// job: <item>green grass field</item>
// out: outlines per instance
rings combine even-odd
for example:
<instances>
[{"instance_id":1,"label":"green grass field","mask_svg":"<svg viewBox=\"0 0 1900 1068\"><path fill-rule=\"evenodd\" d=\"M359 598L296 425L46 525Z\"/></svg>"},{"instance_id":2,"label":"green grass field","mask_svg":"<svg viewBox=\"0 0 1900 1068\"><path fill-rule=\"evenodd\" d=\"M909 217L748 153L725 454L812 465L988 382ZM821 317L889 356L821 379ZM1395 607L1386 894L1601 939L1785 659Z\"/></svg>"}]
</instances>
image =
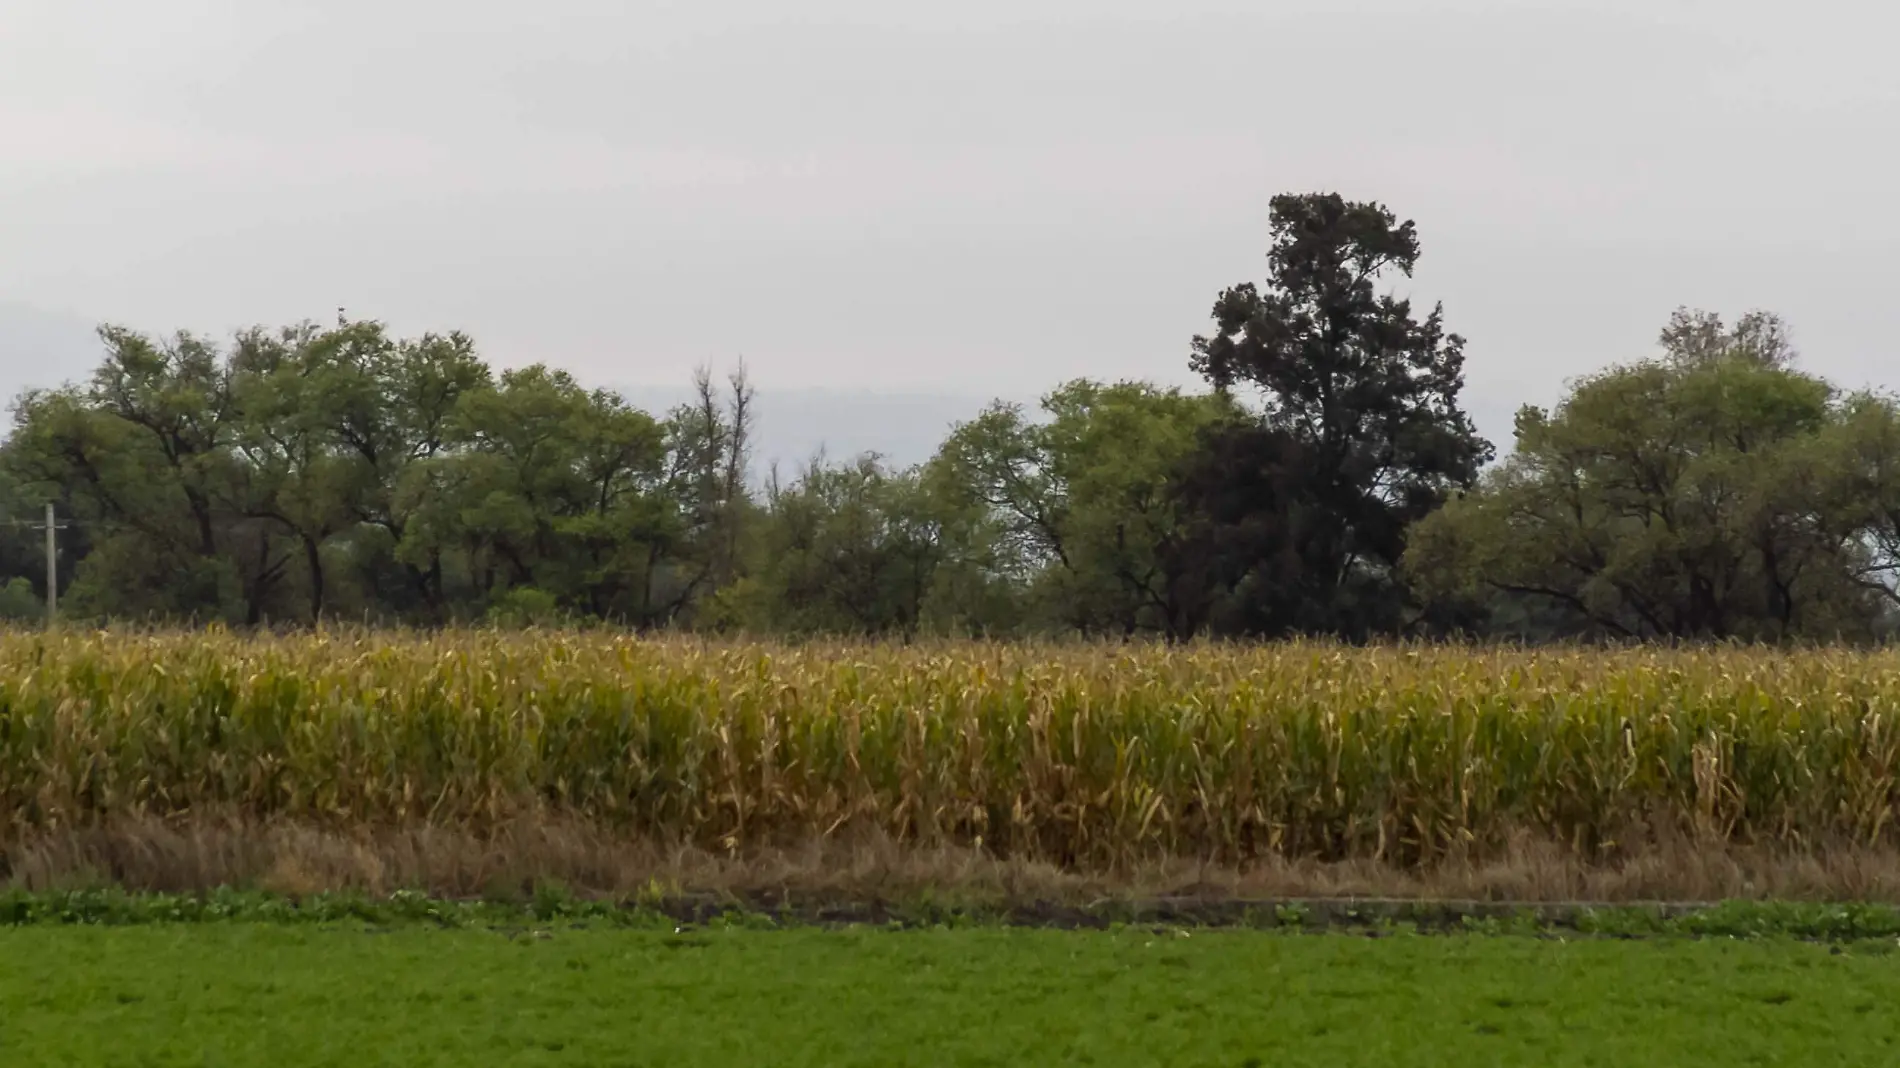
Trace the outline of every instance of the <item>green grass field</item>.
<instances>
[{"instance_id":1,"label":"green grass field","mask_svg":"<svg viewBox=\"0 0 1900 1068\"><path fill-rule=\"evenodd\" d=\"M1830 946L1783 939L1630 940L1478 935L1307 935L1238 930L1085 932L991 927L910 931L710 928L678 933L603 928L516 932L217 923L149 926L0 928L0 1065L219 1065L404 1065L740 1066L795 1065L1490 1065L1885 1065L1900 1063L1900 959L1890 942Z\"/></svg>"}]
</instances>

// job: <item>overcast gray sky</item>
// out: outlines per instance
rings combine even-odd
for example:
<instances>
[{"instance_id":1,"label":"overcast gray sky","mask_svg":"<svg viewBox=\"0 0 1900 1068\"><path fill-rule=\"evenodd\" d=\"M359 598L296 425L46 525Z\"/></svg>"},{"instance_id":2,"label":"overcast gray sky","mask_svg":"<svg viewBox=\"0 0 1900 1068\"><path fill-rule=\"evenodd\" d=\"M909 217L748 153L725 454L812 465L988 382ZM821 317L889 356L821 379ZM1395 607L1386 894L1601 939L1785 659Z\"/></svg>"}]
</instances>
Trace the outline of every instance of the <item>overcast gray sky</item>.
<instances>
[{"instance_id":1,"label":"overcast gray sky","mask_svg":"<svg viewBox=\"0 0 1900 1068\"><path fill-rule=\"evenodd\" d=\"M1564 378L1645 353L1673 306L1777 310L1792 320L1807 366L1850 384L1900 385L1900 300L1892 299L1900 150L1900 4L1770 0L1310 0L800 0L0 0L0 301L77 319L208 330L332 315L338 305L407 330L465 328L503 365L544 359L604 385L673 385L697 363L744 357L767 390L805 386L1026 396L1073 375L1186 381L1187 348L1221 286L1261 275L1270 195L1323 188L1382 201L1419 223L1426 253L1412 295L1445 302L1450 327L1470 337L1468 403L1502 440L1517 402L1554 400ZM14 355L1 378L10 386L83 369Z\"/></svg>"}]
</instances>

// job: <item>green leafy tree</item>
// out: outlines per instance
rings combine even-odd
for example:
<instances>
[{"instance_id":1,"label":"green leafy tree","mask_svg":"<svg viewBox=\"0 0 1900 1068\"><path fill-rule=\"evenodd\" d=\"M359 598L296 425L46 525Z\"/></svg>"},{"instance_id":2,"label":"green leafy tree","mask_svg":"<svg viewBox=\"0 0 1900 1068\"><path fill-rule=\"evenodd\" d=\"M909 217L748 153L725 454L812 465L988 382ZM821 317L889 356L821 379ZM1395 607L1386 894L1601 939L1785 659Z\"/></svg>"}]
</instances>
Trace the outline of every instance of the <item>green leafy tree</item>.
<instances>
[{"instance_id":1,"label":"green leafy tree","mask_svg":"<svg viewBox=\"0 0 1900 1068\"><path fill-rule=\"evenodd\" d=\"M249 494L237 507L247 518L274 523L280 535L293 541L303 560L310 620L323 619L331 586L324 558L333 540L358 526L370 474L361 458L345 448L337 432L336 364L339 349L348 343L349 327L327 332L308 324L271 334L259 329L239 336L230 361L236 428L233 443Z\"/></svg>"},{"instance_id":2,"label":"green leafy tree","mask_svg":"<svg viewBox=\"0 0 1900 1068\"><path fill-rule=\"evenodd\" d=\"M17 403L5 460L12 475L23 485L60 502L95 538L91 549L79 563L71 598L75 612L102 614L257 618L278 576L268 559L245 558L235 550L247 531L229 509L242 479L229 449L236 430L227 372L214 346L186 334L162 344L128 331L107 327L100 332L108 354L87 386L29 393Z\"/></svg>"},{"instance_id":3,"label":"green leafy tree","mask_svg":"<svg viewBox=\"0 0 1900 1068\"><path fill-rule=\"evenodd\" d=\"M1890 633L1895 611L1900 608L1900 399L1886 393L1858 392L1842 399L1833 418L1813 440L1804 442L1788 466L1787 496L1806 506L1818 540L1836 552L1840 568L1854 585L1886 606L1880 626Z\"/></svg>"},{"instance_id":4,"label":"green leafy tree","mask_svg":"<svg viewBox=\"0 0 1900 1068\"><path fill-rule=\"evenodd\" d=\"M427 464L451 451L459 442L455 416L464 397L492 385L492 375L465 334L427 334L411 339L392 338L380 323L343 320L320 337L308 355L312 400L319 408L339 453L352 459L355 475L348 495L356 523L343 538L344 560L362 592L360 600L378 615L439 620L454 612L445 561L431 549L403 552L422 499L414 490Z\"/></svg>"},{"instance_id":5,"label":"green leafy tree","mask_svg":"<svg viewBox=\"0 0 1900 1068\"><path fill-rule=\"evenodd\" d=\"M1041 422L1032 422L1018 406L999 404L954 430L933 463L934 476L953 504L978 509L985 515L991 550L985 555L999 580L1019 584L1032 612L1047 626L1125 635L1147 632L1182 638L1199 628L1201 599L1177 581L1166 565L1183 522L1171 485L1175 470L1200 447L1202 433L1234 416L1224 397L1186 394L1139 383L1102 384L1076 380L1044 397Z\"/></svg>"},{"instance_id":6,"label":"green leafy tree","mask_svg":"<svg viewBox=\"0 0 1900 1068\"><path fill-rule=\"evenodd\" d=\"M792 632L914 636L927 624L943 624L943 618L931 619L944 568L951 562L954 549L946 534L946 515L918 470L891 471L873 454L849 463L829 463L820 455L789 486L768 481L757 564L753 570L751 622L756 626Z\"/></svg>"},{"instance_id":7,"label":"green leafy tree","mask_svg":"<svg viewBox=\"0 0 1900 1068\"><path fill-rule=\"evenodd\" d=\"M353 608L409 616L419 600L441 617L441 575L434 562L389 573L408 518L398 506L398 488L410 467L446 448L446 422L462 395L488 379L464 337L391 340L380 324L342 320L332 329L303 324L282 331L244 331L227 350L187 334L159 342L115 327L100 331L107 353L89 385L27 395L19 405L5 460L15 475L66 501L92 544L83 556L73 594L74 609L108 616L226 618L253 623L269 618L321 618L341 588ZM344 583L332 575L332 560L343 565Z\"/></svg>"},{"instance_id":8,"label":"green leafy tree","mask_svg":"<svg viewBox=\"0 0 1900 1068\"><path fill-rule=\"evenodd\" d=\"M1877 440L1878 411L1864 406L1851 432L1827 382L1794 370L1785 327L1770 315L1750 315L1731 327L1704 313L1679 312L1662 334L1663 355L1583 379L1553 412L1527 406L1517 417L1517 450L1472 493L1421 523L1407 565L1437 595L1492 591L1536 598L1567 611L1571 627L1631 637L1770 639L1869 632L1880 610L1869 577L1882 567L1869 550L1869 510L1856 479L1882 479L1876 468L1842 464L1842 456Z\"/></svg>"},{"instance_id":9,"label":"green leafy tree","mask_svg":"<svg viewBox=\"0 0 1900 1068\"><path fill-rule=\"evenodd\" d=\"M673 536L662 492L664 453L662 429L650 416L631 408L615 394L582 389L568 374L537 365L503 374L497 386L472 389L461 397L445 435L453 447L415 465L401 504L407 523L400 553L408 563L462 559L483 602L525 603L510 590L534 588L569 613L644 622L649 613L656 549Z\"/></svg>"}]
</instances>

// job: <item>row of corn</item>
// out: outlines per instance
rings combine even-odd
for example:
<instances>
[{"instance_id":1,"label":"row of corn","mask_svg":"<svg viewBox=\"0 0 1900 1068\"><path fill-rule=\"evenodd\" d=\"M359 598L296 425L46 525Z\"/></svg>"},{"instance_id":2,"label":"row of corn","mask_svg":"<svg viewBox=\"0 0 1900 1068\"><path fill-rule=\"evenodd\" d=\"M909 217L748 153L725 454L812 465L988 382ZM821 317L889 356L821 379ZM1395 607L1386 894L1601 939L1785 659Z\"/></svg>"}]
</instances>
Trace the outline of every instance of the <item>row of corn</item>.
<instances>
[{"instance_id":1,"label":"row of corn","mask_svg":"<svg viewBox=\"0 0 1900 1068\"><path fill-rule=\"evenodd\" d=\"M1900 790L1900 654L1854 651L1353 649L1316 643L1252 646L742 644L595 634L466 632L251 637L220 633L0 633L0 838L133 816L185 819L208 813L357 825L426 821L476 827L552 813L600 822L648 838L732 848L873 828L915 844L981 844L1001 853L1098 866L1165 854L1234 862L1265 854L1419 862L1533 833L1600 853L1629 835L1657 831L1786 844L1889 841Z\"/></svg>"}]
</instances>

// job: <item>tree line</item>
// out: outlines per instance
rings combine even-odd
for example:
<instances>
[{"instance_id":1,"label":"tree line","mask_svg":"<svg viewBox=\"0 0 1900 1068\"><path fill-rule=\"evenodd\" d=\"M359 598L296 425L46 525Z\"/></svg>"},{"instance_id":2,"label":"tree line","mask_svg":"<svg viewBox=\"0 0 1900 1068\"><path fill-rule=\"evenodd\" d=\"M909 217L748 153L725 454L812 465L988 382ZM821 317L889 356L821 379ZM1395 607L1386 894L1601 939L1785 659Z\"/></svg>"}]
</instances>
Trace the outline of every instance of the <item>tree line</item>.
<instances>
[{"instance_id":1,"label":"tree line","mask_svg":"<svg viewBox=\"0 0 1900 1068\"><path fill-rule=\"evenodd\" d=\"M27 520L49 499L73 522L60 533L62 611L87 619L302 625L327 619L392 624L596 622L623 627L779 634L1238 637L1494 636L1525 639L1880 639L1900 606L1900 405L1885 395L1845 392L1797 368L1786 328L1777 317L1679 311L1662 330L1658 353L1583 378L1555 408L1520 410L1513 451L1499 462L1461 407L1464 340L1442 318L1380 288L1418 263L1418 230L1380 204L1306 193L1273 198L1266 278L1222 291L1189 356L1204 391L1079 380L1052 390L1035 411L999 402L953 428L930 461L899 470L873 454L754 477L750 446L756 406L744 373L696 376L693 402L655 415L543 365L496 373L461 333L398 337L373 320L243 331L226 343L102 328L103 358L88 382L23 394L0 452L0 510ZM17 524L0 528L0 619L37 616L46 593L40 536Z\"/></svg>"}]
</instances>

